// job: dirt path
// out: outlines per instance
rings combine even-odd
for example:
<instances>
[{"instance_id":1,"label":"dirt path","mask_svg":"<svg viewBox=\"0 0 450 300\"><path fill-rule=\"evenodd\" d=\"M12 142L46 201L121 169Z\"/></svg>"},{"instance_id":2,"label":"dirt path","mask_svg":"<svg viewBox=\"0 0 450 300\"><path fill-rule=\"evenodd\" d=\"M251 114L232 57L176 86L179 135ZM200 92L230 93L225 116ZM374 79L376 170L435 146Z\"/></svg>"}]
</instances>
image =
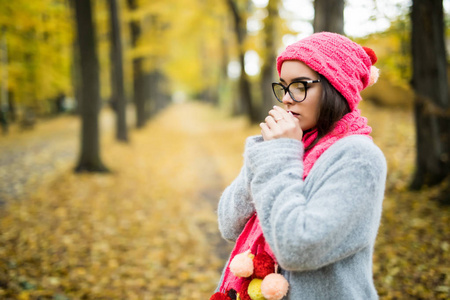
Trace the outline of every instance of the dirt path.
<instances>
[{"instance_id":1,"label":"dirt path","mask_svg":"<svg viewBox=\"0 0 450 300\"><path fill-rule=\"evenodd\" d=\"M39 296L68 299L208 299L218 282L221 269L232 247L222 240L218 231L216 209L221 192L237 174L241 165L245 137L253 133L243 120L228 118L209 106L192 103L174 105L161 113L143 129L131 131L129 144L120 144L111 139L102 142L103 161L113 171L109 174L89 174L75 175L71 170L74 156L66 155L65 160L47 173L53 174L46 180L36 180L35 188L27 190L28 185L21 185L29 192L0 211L0 299L34 299ZM50 153L36 158L25 150L26 139L14 146L25 152L24 157L29 157L29 168L39 168L32 163L50 164L62 151L72 147L74 142L66 141L64 132L58 133L58 128L76 126L61 121L61 126L49 126L47 136L31 142L33 150L51 148ZM21 158L8 165L14 169L22 168ZM5 147L0 151L16 154L13 146Z\"/></svg>"}]
</instances>

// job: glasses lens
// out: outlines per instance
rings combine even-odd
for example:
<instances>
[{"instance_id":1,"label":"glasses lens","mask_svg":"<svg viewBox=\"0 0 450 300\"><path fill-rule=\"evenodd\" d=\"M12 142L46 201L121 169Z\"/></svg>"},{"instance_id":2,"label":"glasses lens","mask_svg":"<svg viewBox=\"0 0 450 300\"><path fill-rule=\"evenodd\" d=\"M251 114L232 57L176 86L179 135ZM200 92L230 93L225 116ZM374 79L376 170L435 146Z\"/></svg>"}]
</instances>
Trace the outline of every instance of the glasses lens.
<instances>
[{"instance_id":1,"label":"glasses lens","mask_svg":"<svg viewBox=\"0 0 450 300\"><path fill-rule=\"evenodd\" d=\"M273 90L276 97L279 102L282 102L283 96L284 98L285 92L284 87L280 84L274 84L273 86Z\"/></svg>"},{"instance_id":2,"label":"glasses lens","mask_svg":"<svg viewBox=\"0 0 450 300\"><path fill-rule=\"evenodd\" d=\"M306 91L305 85L303 83L299 82L295 82L290 85L289 90L291 94L292 97L293 95L293 100L297 101L301 101L305 99Z\"/></svg>"}]
</instances>

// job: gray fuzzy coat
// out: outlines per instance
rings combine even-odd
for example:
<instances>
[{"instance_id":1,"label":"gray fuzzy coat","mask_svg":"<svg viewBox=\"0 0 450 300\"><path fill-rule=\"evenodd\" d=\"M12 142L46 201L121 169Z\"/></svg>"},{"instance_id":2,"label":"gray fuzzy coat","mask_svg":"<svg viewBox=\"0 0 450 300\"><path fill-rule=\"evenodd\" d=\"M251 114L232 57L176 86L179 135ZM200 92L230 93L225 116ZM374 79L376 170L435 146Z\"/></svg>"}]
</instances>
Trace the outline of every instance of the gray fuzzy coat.
<instances>
[{"instance_id":1,"label":"gray fuzzy coat","mask_svg":"<svg viewBox=\"0 0 450 300\"><path fill-rule=\"evenodd\" d=\"M236 241L247 221L256 210L264 235L290 285L288 294L284 299L298 300L329 299L378 299L372 276L372 254L382 211L387 167L384 155L371 139L365 136L354 135L340 139L323 153L315 163L307 177L303 182L303 143L293 139L278 139L270 141L263 141L261 136L247 138L244 156L244 165L239 175L225 190L219 202L218 211L219 228L223 237L230 241Z\"/></svg>"}]
</instances>

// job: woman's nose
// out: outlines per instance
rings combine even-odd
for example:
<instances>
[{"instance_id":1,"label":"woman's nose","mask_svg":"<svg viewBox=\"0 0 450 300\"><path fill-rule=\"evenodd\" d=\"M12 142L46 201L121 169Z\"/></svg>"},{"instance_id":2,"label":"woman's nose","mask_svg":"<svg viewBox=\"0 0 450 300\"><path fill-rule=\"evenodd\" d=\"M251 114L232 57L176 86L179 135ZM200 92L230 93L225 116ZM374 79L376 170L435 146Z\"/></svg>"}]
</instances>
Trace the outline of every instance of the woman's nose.
<instances>
[{"instance_id":1,"label":"woman's nose","mask_svg":"<svg viewBox=\"0 0 450 300\"><path fill-rule=\"evenodd\" d=\"M282 100L283 104L288 105L294 104L293 103L294 101L292 99L289 93L290 92L286 92Z\"/></svg>"}]
</instances>

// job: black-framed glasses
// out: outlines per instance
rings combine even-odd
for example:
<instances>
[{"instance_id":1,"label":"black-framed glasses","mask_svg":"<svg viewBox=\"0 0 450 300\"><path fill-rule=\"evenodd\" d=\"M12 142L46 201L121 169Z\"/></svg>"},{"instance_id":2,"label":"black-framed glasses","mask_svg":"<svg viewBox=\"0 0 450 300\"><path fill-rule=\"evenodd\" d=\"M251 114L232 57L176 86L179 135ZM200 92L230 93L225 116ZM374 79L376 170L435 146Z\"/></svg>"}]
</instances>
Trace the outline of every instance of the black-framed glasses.
<instances>
[{"instance_id":1,"label":"black-framed glasses","mask_svg":"<svg viewBox=\"0 0 450 300\"><path fill-rule=\"evenodd\" d=\"M272 83L272 89L275 96L277 100L281 103L283 103L283 98L287 92L290 96L295 102L301 102L305 100L307 95L308 84L319 83L321 79L315 80L299 81L301 80L291 82L286 88L280 83Z\"/></svg>"}]
</instances>

